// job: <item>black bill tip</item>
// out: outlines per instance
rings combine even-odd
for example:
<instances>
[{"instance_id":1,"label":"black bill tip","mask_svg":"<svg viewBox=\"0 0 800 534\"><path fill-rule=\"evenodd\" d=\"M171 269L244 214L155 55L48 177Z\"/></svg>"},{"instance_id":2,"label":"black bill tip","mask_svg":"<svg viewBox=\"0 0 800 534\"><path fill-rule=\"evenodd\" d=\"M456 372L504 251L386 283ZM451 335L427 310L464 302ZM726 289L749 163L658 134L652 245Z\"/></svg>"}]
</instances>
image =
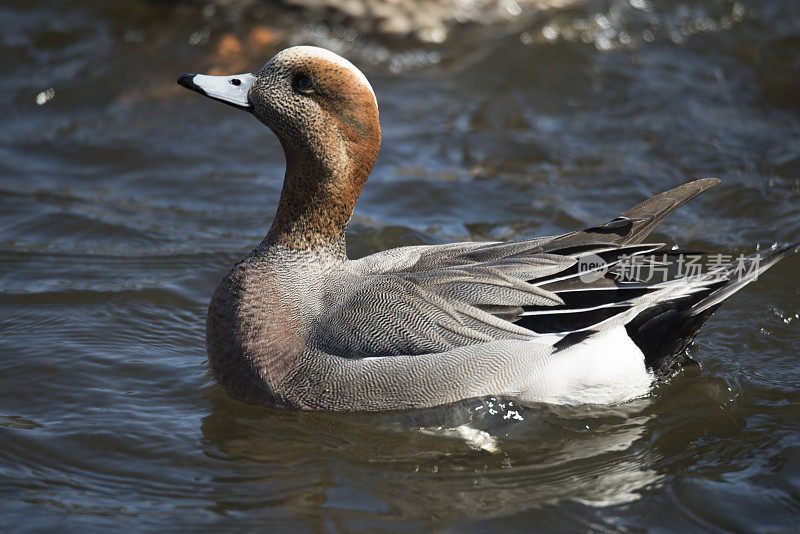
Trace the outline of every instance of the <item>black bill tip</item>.
<instances>
[{"instance_id":1,"label":"black bill tip","mask_svg":"<svg viewBox=\"0 0 800 534\"><path fill-rule=\"evenodd\" d=\"M206 94L204 90L194 83L194 79L197 74L185 74L180 75L177 80L177 84L202 94Z\"/></svg>"},{"instance_id":2,"label":"black bill tip","mask_svg":"<svg viewBox=\"0 0 800 534\"><path fill-rule=\"evenodd\" d=\"M224 76L193 74L181 74L177 79L178 84L200 94L240 109L252 112L252 106L249 100L248 92L256 77L251 74L244 74L229 76Z\"/></svg>"}]
</instances>

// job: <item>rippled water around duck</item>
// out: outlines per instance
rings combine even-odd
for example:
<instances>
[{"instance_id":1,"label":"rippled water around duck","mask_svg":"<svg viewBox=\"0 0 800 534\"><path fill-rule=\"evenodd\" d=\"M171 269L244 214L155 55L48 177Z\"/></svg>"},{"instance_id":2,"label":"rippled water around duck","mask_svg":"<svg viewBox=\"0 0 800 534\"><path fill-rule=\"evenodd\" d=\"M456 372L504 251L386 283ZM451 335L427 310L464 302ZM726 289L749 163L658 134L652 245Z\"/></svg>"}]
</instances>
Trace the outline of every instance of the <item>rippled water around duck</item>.
<instances>
[{"instance_id":1,"label":"rippled water around duck","mask_svg":"<svg viewBox=\"0 0 800 534\"><path fill-rule=\"evenodd\" d=\"M540 12L524 1L491 23L444 24L448 32L403 38L348 25L271 4L248 10L193 3L73 0L57 3L9 1L0 6L0 376L0 528L199 530L271 528L342 531L403 530L438 527L463 530L793 530L800 519L800 370L797 349L800 307L797 256L781 263L715 313L691 351L704 367L659 386L652 397L617 407L514 406L495 398L424 412L376 415L296 413L242 405L229 399L207 376L203 338L205 309L212 287L227 266L261 239L271 219L281 184L283 160L277 141L250 116L179 90L174 77L184 71L235 73L253 69L281 47L302 42L335 48L363 67L379 97L384 137L382 153L351 225L350 252L353 257L397 245L466 239L507 239L566 231L610 218L647 196L693 178L718 175L724 182L671 217L655 235L661 241L717 253L740 254L772 242L800 239L800 9L795 1L570 1ZM447 429L467 423L495 438L495 452L482 451Z\"/></svg>"}]
</instances>

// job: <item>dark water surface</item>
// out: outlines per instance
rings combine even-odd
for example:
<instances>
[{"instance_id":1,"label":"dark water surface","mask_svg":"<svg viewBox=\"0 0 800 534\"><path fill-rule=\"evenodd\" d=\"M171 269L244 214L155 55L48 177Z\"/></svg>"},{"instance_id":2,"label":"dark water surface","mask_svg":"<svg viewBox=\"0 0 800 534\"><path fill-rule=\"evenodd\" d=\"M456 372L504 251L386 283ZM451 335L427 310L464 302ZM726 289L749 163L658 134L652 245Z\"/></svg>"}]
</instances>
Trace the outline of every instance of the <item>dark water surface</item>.
<instances>
[{"instance_id":1,"label":"dark water surface","mask_svg":"<svg viewBox=\"0 0 800 534\"><path fill-rule=\"evenodd\" d=\"M647 196L697 177L719 176L724 182L674 215L654 235L667 243L737 255L772 242L800 239L800 2L593 0L537 12L527 3L507 3L508 16L491 24L467 23L427 39L361 32L273 4L221 9L199 3L81 0L50 2L7 0L0 5L0 430L0 528L203 530L268 528L343 531L409 531L440 526L453 531L674 530L790 531L800 526L800 378L798 351L800 258L790 257L732 299L704 328L691 352L704 366L662 385L648 398L618 407L512 406L489 400L422 412L374 415L298 413L247 406L231 400L207 376L203 336L206 306L213 286L229 265L261 239L273 215L284 170L278 141L250 116L179 89L173 81L179 72L239 73L252 70L289 43L319 44L344 53L364 69L379 97L384 136L382 153L351 224L349 249L353 257L397 245L467 239L505 239L567 231L613 217ZM479 450L439 428L469 422L496 438L498 452Z\"/></svg>"}]
</instances>

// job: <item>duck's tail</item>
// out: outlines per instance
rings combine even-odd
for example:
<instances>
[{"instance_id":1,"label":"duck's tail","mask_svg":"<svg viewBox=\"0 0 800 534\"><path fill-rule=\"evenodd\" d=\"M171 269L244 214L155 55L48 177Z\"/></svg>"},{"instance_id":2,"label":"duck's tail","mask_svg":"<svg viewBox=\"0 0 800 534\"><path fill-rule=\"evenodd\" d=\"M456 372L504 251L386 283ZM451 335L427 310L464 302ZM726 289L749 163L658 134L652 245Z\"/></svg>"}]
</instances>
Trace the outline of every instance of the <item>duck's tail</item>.
<instances>
[{"instance_id":1,"label":"duck's tail","mask_svg":"<svg viewBox=\"0 0 800 534\"><path fill-rule=\"evenodd\" d=\"M665 300L643 310L626 324L627 333L645 355L646 366L658 376L667 376L683 366L696 363L686 354L686 350L705 321L725 300L748 284L756 280L758 276L797 248L798 243L787 247L776 247L734 260L693 279L686 286L688 291L682 292L673 299Z\"/></svg>"}]
</instances>

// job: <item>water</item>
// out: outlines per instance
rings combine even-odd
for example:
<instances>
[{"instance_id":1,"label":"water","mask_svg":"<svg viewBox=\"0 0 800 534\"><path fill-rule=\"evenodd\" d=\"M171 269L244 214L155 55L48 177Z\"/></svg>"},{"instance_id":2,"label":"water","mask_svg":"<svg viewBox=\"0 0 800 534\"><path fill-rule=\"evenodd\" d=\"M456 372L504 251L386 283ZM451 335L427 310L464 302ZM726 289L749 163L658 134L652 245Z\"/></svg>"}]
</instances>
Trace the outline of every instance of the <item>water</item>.
<instances>
[{"instance_id":1,"label":"water","mask_svg":"<svg viewBox=\"0 0 800 534\"><path fill-rule=\"evenodd\" d=\"M214 283L230 264L262 238L274 212L284 164L277 141L251 117L182 90L173 83L179 72L237 73L252 70L285 45L303 43L323 45L348 55L371 79L380 103L384 142L378 165L357 208L348 244L352 257L403 244L520 237L563 232L611 218L651 194L702 176L719 176L724 182L665 221L654 237L686 247L737 255L774 241L791 242L800 238L800 4L787 1L633 1L565 2L541 12L530 1L463 23L436 20L401 37L366 19L264 5L81 0L41 3L9 0L0 9L0 372L0 528L20 529L254 530L407 531L419 528L473 531L670 529L764 531L795 530L800 514L800 369L797 351L800 306L796 256L781 263L715 313L691 351L704 367L659 386L650 398L615 407L510 406L500 400L473 400L456 407L400 414L318 414L271 410L232 402L207 376L203 338L205 309ZM481 450L443 430L467 422L495 437L497 452Z\"/></svg>"}]
</instances>

